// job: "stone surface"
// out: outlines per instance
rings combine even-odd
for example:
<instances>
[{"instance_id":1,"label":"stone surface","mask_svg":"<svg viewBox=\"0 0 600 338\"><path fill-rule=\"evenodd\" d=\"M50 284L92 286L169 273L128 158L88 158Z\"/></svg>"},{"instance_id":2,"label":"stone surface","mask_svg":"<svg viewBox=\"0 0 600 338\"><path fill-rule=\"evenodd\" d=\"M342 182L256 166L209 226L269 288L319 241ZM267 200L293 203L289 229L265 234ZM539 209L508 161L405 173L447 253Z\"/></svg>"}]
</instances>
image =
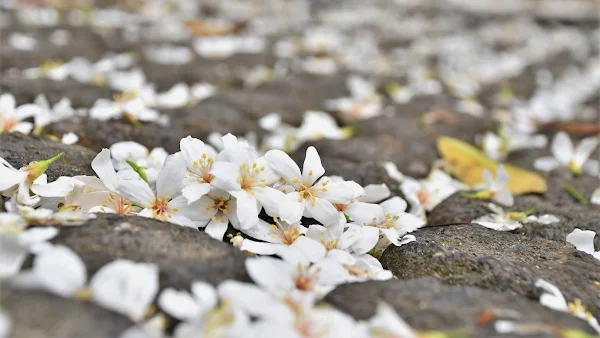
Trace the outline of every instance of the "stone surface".
<instances>
[{"instance_id":1,"label":"stone surface","mask_svg":"<svg viewBox=\"0 0 600 338\"><path fill-rule=\"evenodd\" d=\"M32 135L30 136L19 133L5 133L0 135L0 156L6 160L17 169L27 165L32 161L47 160L57 155L62 152L66 153L62 158L52 164L46 172L50 182L61 176L94 175L94 172L91 167L91 161L95 158L96 154L88 149L80 146L66 145L60 142L56 142L42 137Z\"/></svg>"},{"instance_id":2,"label":"stone surface","mask_svg":"<svg viewBox=\"0 0 600 338\"><path fill-rule=\"evenodd\" d=\"M556 337L552 329L558 327L580 330L590 333L594 332L585 322L567 314L549 310L536 302L508 293L498 293L473 287L458 287L445 285L433 278L421 278L410 280L400 280L378 281L350 284L340 286L326 297L325 301L358 319L369 319L375 312L378 301L383 301L392 306L405 321L416 330L439 330L460 333L459 337L508 337L495 333L493 322L497 319L513 320L523 324L531 324L550 331L543 334L532 334L527 337Z\"/></svg>"},{"instance_id":3,"label":"stone surface","mask_svg":"<svg viewBox=\"0 0 600 338\"><path fill-rule=\"evenodd\" d=\"M571 245L525 235L494 231L478 225L462 225L458 226L434 227L426 228L413 232L418 241L399 247L391 246L384 252L381 261L383 266L393 272L396 277L403 279L433 276L447 284L459 286L475 286L499 292L512 293L538 300L542 291L534 286L539 277L557 286L563 293L569 302L580 298L588 310L596 316L600 314L600 291L597 283L600 279L600 261L587 254L577 250Z\"/></svg>"},{"instance_id":4,"label":"stone surface","mask_svg":"<svg viewBox=\"0 0 600 338\"><path fill-rule=\"evenodd\" d=\"M160 271L160 281L161 287L169 286L187 290L192 281L206 281L214 284L228 279L249 280L244 265L245 254L232 246L213 239L201 231L146 218L106 214L98 214L98 218L78 227L63 228L54 241L72 248L83 258L90 275L106 264L118 258L123 258L141 262L152 262L158 264ZM121 225L128 222L132 227Z\"/></svg>"},{"instance_id":5,"label":"stone surface","mask_svg":"<svg viewBox=\"0 0 600 338\"><path fill-rule=\"evenodd\" d=\"M0 301L3 310L7 312L12 322L12 327L10 337L15 338L37 338L54 337L69 338L92 337L117 337L133 324L127 317L121 315L102 308L92 303L63 298L39 291L28 291L11 289L7 286L2 286L2 292L0 292Z\"/></svg>"}]
</instances>

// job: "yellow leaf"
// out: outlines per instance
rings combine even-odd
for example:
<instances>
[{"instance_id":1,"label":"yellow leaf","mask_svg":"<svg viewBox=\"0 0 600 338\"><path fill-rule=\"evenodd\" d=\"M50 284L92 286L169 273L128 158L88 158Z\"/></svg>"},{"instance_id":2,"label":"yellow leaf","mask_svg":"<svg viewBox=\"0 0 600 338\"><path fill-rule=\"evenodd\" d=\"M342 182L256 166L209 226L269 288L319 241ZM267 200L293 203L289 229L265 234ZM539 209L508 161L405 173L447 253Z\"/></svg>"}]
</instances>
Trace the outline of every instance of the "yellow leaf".
<instances>
[{"instance_id":1,"label":"yellow leaf","mask_svg":"<svg viewBox=\"0 0 600 338\"><path fill-rule=\"evenodd\" d=\"M498 163L490 159L475 147L467 143L454 138L442 136L437 138L437 147L443 158L450 166L451 174L472 188L484 182L482 175L485 169L489 170L493 175L495 173ZM514 194L535 193L543 193L547 191L547 185L545 179L538 174L516 167L508 165L503 165L510 178L508 186L509 190Z\"/></svg>"}]
</instances>

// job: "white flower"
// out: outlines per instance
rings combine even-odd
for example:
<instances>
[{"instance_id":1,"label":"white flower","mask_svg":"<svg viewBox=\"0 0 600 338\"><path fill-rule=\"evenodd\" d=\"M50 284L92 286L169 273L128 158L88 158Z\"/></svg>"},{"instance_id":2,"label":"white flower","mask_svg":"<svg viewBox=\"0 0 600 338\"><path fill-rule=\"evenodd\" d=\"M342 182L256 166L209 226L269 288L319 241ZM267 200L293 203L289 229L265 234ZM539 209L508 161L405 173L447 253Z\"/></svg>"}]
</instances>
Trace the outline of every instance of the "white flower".
<instances>
[{"instance_id":1,"label":"white flower","mask_svg":"<svg viewBox=\"0 0 600 338\"><path fill-rule=\"evenodd\" d=\"M191 96L190 89L187 84L183 83L178 83L166 92L157 94L155 99L156 103L156 107L161 108L167 109L171 109L183 107L191 100Z\"/></svg>"},{"instance_id":2,"label":"white flower","mask_svg":"<svg viewBox=\"0 0 600 338\"><path fill-rule=\"evenodd\" d=\"M595 251L594 246L594 242L593 240L596 235L594 231L588 230L575 229L567 235L566 239L568 243L575 245L576 249L584 252L591 255L600 260L600 251Z\"/></svg>"},{"instance_id":3,"label":"white flower","mask_svg":"<svg viewBox=\"0 0 600 338\"><path fill-rule=\"evenodd\" d=\"M16 189L18 203L33 205L39 202L39 198L30 196L30 191L40 196L49 197L65 197L74 187L72 179L68 177L61 177L56 181L48 184L46 175L42 174L48 169L49 165L62 157L64 152L48 160L33 162L27 166L18 170L14 168L7 162L0 157L0 191L6 196L12 196Z\"/></svg>"},{"instance_id":4,"label":"white flower","mask_svg":"<svg viewBox=\"0 0 600 338\"><path fill-rule=\"evenodd\" d=\"M265 156L276 173L280 175L285 182L282 190L287 193L286 197L293 206L292 211L297 212L290 221L297 221L303 216L313 218L326 226L338 224L341 220L338 211L332 203L348 204L354 198L355 194L352 182L332 182L328 177L324 176L325 170L321 164L321 160L315 148L311 146L307 149L302 174L296 163L285 152L278 150L269 150Z\"/></svg>"},{"instance_id":5,"label":"white flower","mask_svg":"<svg viewBox=\"0 0 600 338\"><path fill-rule=\"evenodd\" d=\"M190 62L194 58L192 51L188 47L172 45L160 45L156 46L151 46L144 49L144 53L145 57L155 63L161 64L172 65L182 65Z\"/></svg>"},{"instance_id":6,"label":"white flower","mask_svg":"<svg viewBox=\"0 0 600 338\"><path fill-rule=\"evenodd\" d=\"M205 58L214 59L221 59L226 58L238 53L248 53L253 54L262 52L265 48L266 44L265 40L261 37L247 36L222 36L220 37L208 37L196 38L192 43L193 48L196 53Z\"/></svg>"},{"instance_id":7,"label":"white flower","mask_svg":"<svg viewBox=\"0 0 600 338\"><path fill-rule=\"evenodd\" d=\"M369 254L356 255L353 255L354 261L353 263L344 263L343 266L348 271L349 275L347 282L360 282L370 280L388 280L393 278L392 272L383 268L379 260Z\"/></svg>"},{"instance_id":8,"label":"white flower","mask_svg":"<svg viewBox=\"0 0 600 338\"><path fill-rule=\"evenodd\" d=\"M228 134L223 137L224 150L219 156L222 160L214 162L210 174L214 176L211 184L215 187L226 191L236 198L236 213L241 229L248 229L258 224L258 215L262 206L269 215L278 216L287 219L287 213L292 212L288 207L290 203L286 203L285 194L271 187L278 179L265 158L258 156L256 150L237 140L235 136Z\"/></svg>"},{"instance_id":9,"label":"white flower","mask_svg":"<svg viewBox=\"0 0 600 338\"><path fill-rule=\"evenodd\" d=\"M526 223L533 222L534 222L547 225L547 224L551 224L555 223L560 222L560 219L554 215L550 214L546 214L539 216L540 217L534 215L528 216L526 219Z\"/></svg>"},{"instance_id":10,"label":"white flower","mask_svg":"<svg viewBox=\"0 0 600 338\"><path fill-rule=\"evenodd\" d=\"M27 104L16 107L16 102L14 96L8 93L4 94L0 95L0 133L7 132L20 132L25 134L29 134L33 128L33 123L24 121L24 120L38 115L42 113L41 108L34 104Z\"/></svg>"},{"instance_id":11,"label":"white flower","mask_svg":"<svg viewBox=\"0 0 600 338\"><path fill-rule=\"evenodd\" d=\"M44 94L39 94L33 102L41 109L34 117L36 129L45 127L50 124L72 118L75 114L75 110L71 107L71 102L68 98L64 98L51 107Z\"/></svg>"},{"instance_id":12,"label":"white flower","mask_svg":"<svg viewBox=\"0 0 600 338\"><path fill-rule=\"evenodd\" d=\"M324 245L328 253L328 255L335 259L338 258L334 255L339 255L340 250L359 255L366 254L375 247L379 239L379 231L372 227L365 227L354 224L342 224L330 227L325 227L315 224L310 225L306 233L306 237L310 238Z\"/></svg>"},{"instance_id":13,"label":"white flower","mask_svg":"<svg viewBox=\"0 0 600 338\"><path fill-rule=\"evenodd\" d=\"M311 256L313 262L325 256L325 247L320 243L303 235L308 230L299 223L301 222L289 223L276 217L274 219L275 224L270 224L260 219L257 225L243 231L250 236L263 242L259 242L248 239L244 239L240 248L242 251L246 251L262 255L268 255L279 254L289 246Z\"/></svg>"},{"instance_id":14,"label":"white flower","mask_svg":"<svg viewBox=\"0 0 600 338\"><path fill-rule=\"evenodd\" d=\"M137 263L123 259L119 259L107 264L95 273L90 282L90 288L93 300L101 306L127 316L134 321L139 321L144 315L146 310L152 303L159 289L158 272L158 268L155 264L147 263Z\"/></svg>"},{"instance_id":15,"label":"white flower","mask_svg":"<svg viewBox=\"0 0 600 338\"><path fill-rule=\"evenodd\" d=\"M355 215L355 222L362 225L377 228L382 235L393 244L397 246L404 244L408 240L412 241L414 237L406 237L405 235L425 225L425 222L414 215L405 212L407 207L407 203L399 197L394 197L378 205L380 207L372 210L372 212ZM399 239L404 236L402 241Z\"/></svg>"},{"instance_id":16,"label":"white flower","mask_svg":"<svg viewBox=\"0 0 600 338\"><path fill-rule=\"evenodd\" d=\"M94 119L105 121L111 119L119 118L127 114L138 120L148 122L156 122L160 124L165 124L168 120L165 116L161 116L158 111L148 108L141 97L133 97L127 94L116 97L115 101L104 99L99 99L95 102L93 107L89 111L90 117Z\"/></svg>"},{"instance_id":17,"label":"white flower","mask_svg":"<svg viewBox=\"0 0 600 338\"><path fill-rule=\"evenodd\" d=\"M596 331L596 332L600 334L600 325L597 320L588 312L585 309L581 304L580 300L576 299L575 303L568 303L560 290L554 285L542 279L538 279L535 284L536 287L541 288L545 291L540 298L540 304L556 311L565 312L569 312L574 315L574 316L587 321Z\"/></svg>"},{"instance_id":18,"label":"white flower","mask_svg":"<svg viewBox=\"0 0 600 338\"><path fill-rule=\"evenodd\" d=\"M110 153L114 167L120 172L124 170L133 170L128 161L132 162L138 166L143 168L149 182L152 183L156 181L158 172L164 163L168 155L165 149L161 147L158 147L149 152L146 147L136 142L130 141L124 141L122 142L118 142L110 146Z\"/></svg>"},{"instance_id":19,"label":"white flower","mask_svg":"<svg viewBox=\"0 0 600 338\"><path fill-rule=\"evenodd\" d=\"M202 196L196 204L199 215L199 227L205 227L205 232L213 238L223 241L223 237L228 228L228 224L231 223L234 228L240 230L241 226L239 221L236 216L235 210L237 209L236 200L231 198L229 193L216 189L214 191Z\"/></svg>"},{"instance_id":20,"label":"white flower","mask_svg":"<svg viewBox=\"0 0 600 338\"><path fill-rule=\"evenodd\" d=\"M351 93L351 97L347 97L326 101L325 104L326 108L330 110L340 111L348 120L358 119L367 119L380 115L381 109L381 97L376 91L375 84L364 79L358 76L350 76L347 80L347 86Z\"/></svg>"},{"instance_id":21,"label":"white flower","mask_svg":"<svg viewBox=\"0 0 600 338\"><path fill-rule=\"evenodd\" d=\"M211 97L216 94L217 90L215 86L208 83L198 83L191 86L190 90L191 96L191 103L197 103Z\"/></svg>"},{"instance_id":22,"label":"white flower","mask_svg":"<svg viewBox=\"0 0 600 338\"><path fill-rule=\"evenodd\" d=\"M539 170L546 171L551 171L561 166L568 167L573 174L578 175L585 173L594 176L600 174L600 162L588 159L598 145L598 141L596 137L591 137L583 139L575 149L571 140L566 132L560 132L555 135L551 147L553 157L542 157L535 160L534 167Z\"/></svg>"},{"instance_id":23,"label":"white flower","mask_svg":"<svg viewBox=\"0 0 600 338\"><path fill-rule=\"evenodd\" d=\"M324 112L316 111L306 111L304 115L302 123L297 131L297 137L301 140L317 140L322 138L329 139L341 139L346 138L346 134L343 129L338 126L334 118L330 115Z\"/></svg>"},{"instance_id":24,"label":"white flower","mask_svg":"<svg viewBox=\"0 0 600 338\"><path fill-rule=\"evenodd\" d=\"M55 228L35 228L27 229L27 221L22 217L16 214L8 213L0 213L0 279L12 276L18 273L29 252L33 251L47 244L46 241L56 236L59 231Z\"/></svg>"},{"instance_id":25,"label":"white flower","mask_svg":"<svg viewBox=\"0 0 600 338\"><path fill-rule=\"evenodd\" d=\"M377 306L376 314L366 323L370 336L375 338L378 337L391 337L414 338L418 337L417 333L398 315L394 309L387 304L380 301Z\"/></svg>"},{"instance_id":26,"label":"white flower","mask_svg":"<svg viewBox=\"0 0 600 338\"><path fill-rule=\"evenodd\" d=\"M89 60L81 57L75 57L66 64L70 77L79 82L84 83L93 83L99 85L105 85L106 81L106 74L117 69L116 63L111 59L102 59L97 62L92 64Z\"/></svg>"},{"instance_id":27,"label":"white flower","mask_svg":"<svg viewBox=\"0 0 600 338\"><path fill-rule=\"evenodd\" d=\"M459 190L467 188L463 184L453 179L441 170L433 169L426 180L418 180L408 177L405 178L401 185L402 192L407 199L417 201L420 206L426 211L430 211L441 202Z\"/></svg>"},{"instance_id":28,"label":"white flower","mask_svg":"<svg viewBox=\"0 0 600 338\"><path fill-rule=\"evenodd\" d=\"M348 274L342 265L338 262L332 259L326 258L316 263L312 264L306 261L288 262L284 260L268 257L261 257L259 258L248 258L246 261L246 268L253 281L266 290L274 294L285 294L295 290L306 292L314 293L319 296L323 296L330 291L337 285L346 281Z\"/></svg>"},{"instance_id":29,"label":"white flower","mask_svg":"<svg viewBox=\"0 0 600 338\"><path fill-rule=\"evenodd\" d=\"M37 253L34 259L32 269L22 272L10 280L15 287L31 289L29 288L42 289L62 297L72 297L85 286L87 279L87 274L85 264L77 254L67 247L60 245L51 245Z\"/></svg>"},{"instance_id":30,"label":"white flower","mask_svg":"<svg viewBox=\"0 0 600 338\"><path fill-rule=\"evenodd\" d=\"M240 336L245 332L250 321L246 314L228 304L222 304L219 308L217 305L218 300L216 290L209 284L202 282L194 282L191 287L192 295L185 291L178 291L171 288L165 289L161 294L158 301L161 308L175 318L183 321L175 330L175 337L218 336Z\"/></svg>"},{"instance_id":31,"label":"white flower","mask_svg":"<svg viewBox=\"0 0 600 338\"><path fill-rule=\"evenodd\" d=\"M463 193L463 196L476 199L491 200L506 206L512 206L514 203L514 198L507 186L509 182L510 178L508 174L504 169L502 165L499 165L496 170L496 176L494 180L491 173L486 169L483 174L484 183L476 188L480 190L474 194Z\"/></svg>"},{"instance_id":32,"label":"white flower","mask_svg":"<svg viewBox=\"0 0 600 338\"><path fill-rule=\"evenodd\" d=\"M156 182L156 193L145 180L122 180L118 181L117 189L124 197L143 209L138 215L156 219L163 221L168 221L182 226L197 227L196 221L200 211L194 209L194 205L188 205L187 201L184 197L180 195L180 187L186 172L186 168L181 153L177 153L167 157L164 164L159 173Z\"/></svg>"},{"instance_id":33,"label":"white flower","mask_svg":"<svg viewBox=\"0 0 600 338\"><path fill-rule=\"evenodd\" d=\"M301 60L301 69L309 73L317 75L330 75L336 73L338 69L337 63L332 58L328 57L308 57Z\"/></svg>"},{"instance_id":34,"label":"white flower","mask_svg":"<svg viewBox=\"0 0 600 338\"><path fill-rule=\"evenodd\" d=\"M185 186L182 191L183 196L187 199L188 203L192 203L196 201L211 190L211 183L214 177L210 172L217 155L215 149L198 139L189 136L180 140L180 148L188 171L183 184Z\"/></svg>"},{"instance_id":35,"label":"white flower","mask_svg":"<svg viewBox=\"0 0 600 338\"><path fill-rule=\"evenodd\" d=\"M495 160L504 160L510 152L517 150L531 148L542 148L546 147L548 141L546 135L532 135L515 130L513 127L503 124L500 128L497 134L490 132L486 132L482 141L484 150L486 154L489 157Z\"/></svg>"},{"instance_id":36,"label":"white flower","mask_svg":"<svg viewBox=\"0 0 600 338\"><path fill-rule=\"evenodd\" d=\"M30 79L47 78L56 81L63 81L67 79L69 75L68 67L64 63L50 60L51 61L46 61L38 67L32 68L24 69L22 73L24 77Z\"/></svg>"},{"instance_id":37,"label":"white flower","mask_svg":"<svg viewBox=\"0 0 600 338\"><path fill-rule=\"evenodd\" d=\"M494 213L485 215L474 220L471 223L479 224L487 228L492 229L498 231L512 231L522 227L522 224L510 214L504 213L502 208L491 203L487 207Z\"/></svg>"},{"instance_id":38,"label":"white flower","mask_svg":"<svg viewBox=\"0 0 600 338\"><path fill-rule=\"evenodd\" d=\"M32 51L36 49L37 45L37 41L34 37L18 32L14 32L9 35L8 39L8 43L10 44L12 48L23 51Z\"/></svg>"}]
</instances>

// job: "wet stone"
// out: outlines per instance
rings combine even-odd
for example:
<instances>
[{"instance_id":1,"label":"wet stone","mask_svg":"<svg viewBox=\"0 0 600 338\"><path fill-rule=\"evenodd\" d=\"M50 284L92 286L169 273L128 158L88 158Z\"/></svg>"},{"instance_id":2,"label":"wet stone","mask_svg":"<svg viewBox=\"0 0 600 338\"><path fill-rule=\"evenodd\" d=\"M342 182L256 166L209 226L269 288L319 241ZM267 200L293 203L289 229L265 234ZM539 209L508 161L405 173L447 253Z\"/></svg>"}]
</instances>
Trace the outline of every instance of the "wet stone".
<instances>
[{"instance_id":1,"label":"wet stone","mask_svg":"<svg viewBox=\"0 0 600 338\"><path fill-rule=\"evenodd\" d=\"M547 329L546 334L533 334L526 337L556 337L551 329L564 328L584 331L590 333L595 333L585 322L570 315L548 309L536 302L511 293L498 293L474 287L458 287L445 285L430 277L410 280L373 281L362 283L345 284L338 287L326 297L325 301L356 318L365 320L374 315L378 302L384 301L396 310L399 315L414 329L425 331L431 330L461 333L458 337L508 337L496 333L493 323L497 319L512 320L521 324L534 325Z\"/></svg>"},{"instance_id":2,"label":"wet stone","mask_svg":"<svg viewBox=\"0 0 600 338\"><path fill-rule=\"evenodd\" d=\"M1 286L0 303L11 319L12 324L10 337L17 338L34 338L57 337L65 338L96 337L117 337L133 324L127 317L121 315L102 308L92 303L58 297L45 292L26 290L16 290L6 286Z\"/></svg>"},{"instance_id":3,"label":"wet stone","mask_svg":"<svg viewBox=\"0 0 600 338\"><path fill-rule=\"evenodd\" d=\"M187 290L192 281L204 281L215 284L230 279L249 281L244 265L245 255L234 247L211 238L203 232L193 229L142 217L105 214L98 214L97 218L81 226L61 229L60 233L54 242L68 246L80 255L84 261L90 275L106 264L118 258L128 259L139 262L152 262L159 266L161 287L173 287Z\"/></svg>"},{"instance_id":4,"label":"wet stone","mask_svg":"<svg viewBox=\"0 0 600 338\"><path fill-rule=\"evenodd\" d=\"M47 98L50 104L54 104L64 97L70 98L73 108L88 108L93 106L97 99L102 98L112 98L112 92L109 88L103 87L99 87L87 84L83 84L71 79L60 81L56 81L49 79L25 79L21 78L4 76L0 78L0 91L4 92L8 92L14 95L18 104L32 103L37 95L44 94Z\"/></svg>"},{"instance_id":5,"label":"wet stone","mask_svg":"<svg viewBox=\"0 0 600 338\"><path fill-rule=\"evenodd\" d=\"M182 136L184 132L178 132L172 127L166 128L154 123L140 123L140 125L135 125L123 119L118 120L102 121L89 118L77 118L68 123L61 122L53 124L48 127L47 132L60 137L67 133L72 132L79 136L78 144L85 146L96 151L100 151L104 148L109 148L112 144L123 141L134 141L144 145L150 149L157 147L163 147L170 152L176 152L179 148L179 142Z\"/></svg>"},{"instance_id":6,"label":"wet stone","mask_svg":"<svg viewBox=\"0 0 600 338\"><path fill-rule=\"evenodd\" d=\"M474 224L472 225L430 227L415 231L417 241L400 247L390 246L384 253L381 260L383 266L392 271L394 275L401 279L433 276L447 284L459 286L475 286L498 292L512 293L538 300L542 291L533 285L540 278L556 285L570 302L580 299L588 310L596 316L600 313L600 292L597 284L600 280L600 262L591 256L577 250L571 245L525 235L494 231Z\"/></svg>"},{"instance_id":7,"label":"wet stone","mask_svg":"<svg viewBox=\"0 0 600 338\"><path fill-rule=\"evenodd\" d=\"M66 153L63 157L52 164L46 172L50 182L61 176L95 175L90 165L96 154L88 149L77 145L67 145L38 136L32 135L26 135L19 133L4 133L0 135L0 157L3 158L15 168L20 168L34 161L45 160L52 158L62 152Z\"/></svg>"}]
</instances>

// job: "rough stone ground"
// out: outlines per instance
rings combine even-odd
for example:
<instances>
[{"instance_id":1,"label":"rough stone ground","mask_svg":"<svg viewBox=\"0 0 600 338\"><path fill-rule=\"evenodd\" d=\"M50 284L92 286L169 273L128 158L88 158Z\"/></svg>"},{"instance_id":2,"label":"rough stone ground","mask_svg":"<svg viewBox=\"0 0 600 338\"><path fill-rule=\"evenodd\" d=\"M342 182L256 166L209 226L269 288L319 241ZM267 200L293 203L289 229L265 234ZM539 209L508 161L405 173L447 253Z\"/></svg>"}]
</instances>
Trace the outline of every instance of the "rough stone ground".
<instances>
[{"instance_id":1,"label":"rough stone ground","mask_svg":"<svg viewBox=\"0 0 600 338\"><path fill-rule=\"evenodd\" d=\"M565 236L575 228L600 232L600 206L579 204L560 187L566 181L587 197L598 185L598 178L573 177L563 172L547 173L549 191L543 195L518 196L513 210L536 209L536 214L553 213L561 219L559 223L548 225L531 223L514 233L495 232L476 225L431 226L416 232L417 241L399 248L392 246L383 254L382 262L398 279L341 286L324 300L358 318L365 319L374 313L376 300L382 299L391 304L409 324L419 330L450 330L476 337L497 337L493 327L478 320L487 313L525 323L592 331L582 320L543 307L537 303L541 292L533 286L538 277L557 285L569 302L579 298L596 317L600 316L600 262L565 243ZM329 76L293 74L255 88L246 88L240 84L244 70L259 64L273 65L276 57L270 51L256 55L238 55L221 61L207 60L197 56L187 65L172 67L156 64L142 57L140 67L159 90L181 81L189 83L207 81L225 89L194 107L164 111L172 116L170 128L149 124L136 127L123 120L101 122L83 118L50 126L47 132L59 137L71 130L81 137L79 145L69 146L40 137L15 134L0 135L0 156L17 167L64 152L66 156L47 171L51 180L63 175L93 175L90 164L96 152L118 141L134 140L150 148L161 146L171 152L178 151L180 139L188 135L204 139L213 131L243 135L248 132L261 133L257 119L273 111L281 113L285 122L298 125L305 110L322 110L324 100L347 95L345 81L348 69ZM307 146L314 145L318 150L328 174L339 175L362 184L387 183L397 193L395 183L378 163L392 160L405 175L424 177L439 156L435 147L436 135L449 135L474 143L476 135L493 127L493 121L454 112L456 103L446 93L416 98L407 104L390 104L391 114L349 124L357 131L353 138L346 140L321 140L304 145L291 156L300 163ZM104 264L118 257L159 263L162 286L185 288L195 279L215 283L227 279L248 280L244 267L244 255L237 250L200 232L138 217L100 216L81 227L63 229L55 241L73 248L84 259L90 275ZM92 330L99 336L115 336L131 324L125 318L90 304L67 300L41 293L21 292L2 286L0 300L16 321L15 337L79 337ZM521 15L549 30L562 26L588 31L596 26L597 2L579 1L587 7L576 13L561 13L550 8L560 8L560 1L551 6L545 1L522 1L501 13L485 13L483 6L472 9L458 5L447 9L444 1L425 2L415 13L432 19L432 27L440 17L459 18L461 27L481 28L485 25L503 24ZM37 66L46 59L70 59L79 55L95 61L106 52L141 51L145 44L124 41L120 34L101 34L91 29L64 26L74 37L70 45L63 48L44 42L40 53L29 53L13 49L6 44L6 36L13 31L30 32L44 41L49 29L33 28L14 24L4 28L0 38L0 71ZM52 104L68 96L76 107L90 107L96 99L111 97L109 89L72 81L22 80L3 76L0 80L0 91L14 93L19 103L31 102L38 93L44 93ZM581 62L567 53L554 56L531 66L519 76L490 85L479 98L488 112L495 108L494 94L506 83L512 85L517 97L527 99L532 95L535 85L534 72L545 67L555 74ZM429 225L467 222L488 212L484 202L469 200L456 194L437 206L428 216ZM448 110L457 118L454 122L438 122L425 129L420 122L421 115L432 110ZM534 159L549 151L526 150L513 153L506 162L530 169ZM391 48L411 42L378 32L379 44ZM315 13L336 3L317 2L313 3ZM530 336L558 337L555 331L544 331ZM383 85L390 79L384 75L373 75L373 79ZM441 29L429 34L448 34ZM600 235L595 247L600 247Z\"/></svg>"}]
</instances>

